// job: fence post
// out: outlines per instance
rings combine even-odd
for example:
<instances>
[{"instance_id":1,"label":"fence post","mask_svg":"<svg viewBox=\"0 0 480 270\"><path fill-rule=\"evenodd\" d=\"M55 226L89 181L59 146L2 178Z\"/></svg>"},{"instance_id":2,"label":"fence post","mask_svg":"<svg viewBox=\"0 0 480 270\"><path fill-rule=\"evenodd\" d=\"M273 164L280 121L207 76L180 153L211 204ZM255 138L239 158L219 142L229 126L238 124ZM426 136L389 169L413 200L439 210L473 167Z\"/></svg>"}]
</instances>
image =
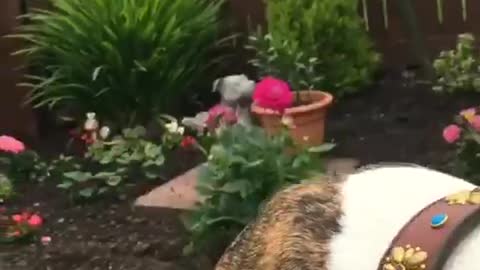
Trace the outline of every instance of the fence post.
<instances>
[{"instance_id":1,"label":"fence post","mask_svg":"<svg viewBox=\"0 0 480 270\"><path fill-rule=\"evenodd\" d=\"M413 8L411 0L396 0L397 5L400 12L406 33L410 36L410 42L412 50L418 59L422 66L424 72L428 79L433 79L434 74L430 58L427 50L425 46L425 42L422 34L417 22L417 20L414 8Z\"/></svg>"}]
</instances>

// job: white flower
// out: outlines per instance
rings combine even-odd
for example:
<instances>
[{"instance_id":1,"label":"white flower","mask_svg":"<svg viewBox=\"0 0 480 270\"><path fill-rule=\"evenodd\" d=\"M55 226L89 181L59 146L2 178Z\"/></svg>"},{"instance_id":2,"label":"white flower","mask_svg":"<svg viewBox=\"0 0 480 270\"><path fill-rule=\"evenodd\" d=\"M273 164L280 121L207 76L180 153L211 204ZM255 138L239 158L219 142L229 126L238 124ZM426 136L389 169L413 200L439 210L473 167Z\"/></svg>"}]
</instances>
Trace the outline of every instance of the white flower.
<instances>
[{"instance_id":1,"label":"white flower","mask_svg":"<svg viewBox=\"0 0 480 270\"><path fill-rule=\"evenodd\" d=\"M178 128L178 123L175 121L165 124L165 127L169 133L176 133L176 132Z\"/></svg>"},{"instance_id":2,"label":"white flower","mask_svg":"<svg viewBox=\"0 0 480 270\"><path fill-rule=\"evenodd\" d=\"M178 127L177 132L178 134L183 135L184 134L185 128L183 127Z\"/></svg>"},{"instance_id":3,"label":"white flower","mask_svg":"<svg viewBox=\"0 0 480 270\"><path fill-rule=\"evenodd\" d=\"M96 113L92 112L88 112L90 113L86 113L87 120L88 119L95 119L96 117Z\"/></svg>"},{"instance_id":4,"label":"white flower","mask_svg":"<svg viewBox=\"0 0 480 270\"><path fill-rule=\"evenodd\" d=\"M172 121L172 122L165 124L165 127L169 133L174 134L178 134L183 135L185 131L185 128L181 126L179 126L177 121Z\"/></svg>"},{"instance_id":5,"label":"white flower","mask_svg":"<svg viewBox=\"0 0 480 270\"><path fill-rule=\"evenodd\" d=\"M281 120L281 123L285 126L289 128L291 128L295 127L295 126L293 122L293 118L290 116L286 116L284 115Z\"/></svg>"},{"instance_id":6,"label":"white flower","mask_svg":"<svg viewBox=\"0 0 480 270\"><path fill-rule=\"evenodd\" d=\"M84 129L88 131L92 131L98 129L99 124L95 117L96 117L96 114L92 112L90 112L86 114L87 119L86 120L84 123Z\"/></svg>"},{"instance_id":7,"label":"white flower","mask_svg":"<svg viewBox=\"0 0 480 270\"><path fill-rule=\"evenodd\" d=\"M108 126L104 126L100 129L99 133L100 137L104 140L110 135L110 128Z\"/></svg>"}]
</instances>

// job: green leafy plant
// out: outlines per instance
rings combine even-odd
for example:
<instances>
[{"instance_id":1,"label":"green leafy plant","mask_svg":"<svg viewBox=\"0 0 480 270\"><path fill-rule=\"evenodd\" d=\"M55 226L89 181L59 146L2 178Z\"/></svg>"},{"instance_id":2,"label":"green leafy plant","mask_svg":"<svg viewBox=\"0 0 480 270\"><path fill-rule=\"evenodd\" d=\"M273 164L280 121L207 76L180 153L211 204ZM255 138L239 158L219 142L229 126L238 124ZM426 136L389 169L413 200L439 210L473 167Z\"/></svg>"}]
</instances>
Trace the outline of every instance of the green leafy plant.
<instances>
[{"instance_id":1,"label":"green leafy plant","mask_svg":"<svg viewBox=\"0 0 480 270\"><path fill-rule=\"evenodd\" d=\"M260 29L250 37L248 48L254 51L256 55L250 62L257 68L261 76L269 75L288 80L294 90L318 89L331 92L338 96L357 91L360 88L368 83L379 61L378 55L372 50L372 46L365 31L357 10L357 1L351 0L267 0L268 32Z\"/></svg>"},{"instance_id":2,"label":"green leafy plant","mask_svg":"<svg viewBox=\"0 0 480 270\"><path fill-rule=\"evenodd\" d=\"M330 150L334 146L327 144L315 148L300 150L297 154L291 151L295 146L287 132L272 137L267 135L263 129L256 127L245 127L238 124L222 131L216 143L210 149L207 164L198 180L197 190L204 200L200 206L186 221L187 228L192 232L192 242L186 251L192 251L210 244L218 236L225 232L232 237L254 218L263 202L278 190L288 185L297 183L322 172L321 159L316 154Z\"/></svg>"},{"instance_id":3,"label":"green leafy plant","mask_svg":"<svg viewBox=\"0 0 480 270\"><path fill-rule=\"evenodd\" d=\"M441 92L452 93L460 91L471 91L480 92L480 66L479 57L476 52L475 47L475 39L473 35L469 33L458 35L458 42L455 50L443 51L441 52L439 57L434 61L433 65L437 78L433 90L437 92Z\"/></svg>"},{"instance_id":4,"label":"green leafy plant","mask_svg":"<svg viewBox=\"0 0 480 270\"><path fill-rule=\"evenodd\" d=\"M140 126L130 129L124 129L121 135L116 136L110 141L97 141L90 145L86 154L84 160L72 159L66 160L67 168L64 168L61 176L62 182L58 187L69 190L77 197L88 199L110 192L115 192L120 193L128 181L134 179L155 179L161 177L161 172L160 168L165 161L161 146L145 139L146 133L145 128Z\"/></svg>"},{"instance_id":5,"label":"green leafy plant","mask_svg":"<svg viewBox=\"0 0 480 270\"><path fill-rule=\"evenodd\" d=\"M48 170L48 163L39 156L35 151L31 150L27 150L17 155L13 155L8 164L9 167L8 172L9 178L16 183L23 182L27 182L31 181L42 182L47 178Z\"/></svg>"},{"instance_id":6,"label":"green leafy plant","mask_svg":"<svg viewBox=\"0 0 480 270\"><path fill-rule=\"evenodd\" d=\"M27 149L24 143L10 136L2 135L4 136L0 136L0 173L3 173L9 180L13 184L21 182L26 182L35 180L40 181L44 180L46 171L46 163L40 159L39 155L33 149Z\"/></svg>"},{"instance_id":7,"label":"green leafy plant","mask_svg":"<svg viewBox=\"0 0 480 270\"><path fill-rule=\"evenodd\" d=\"M1 173L0 174L0 203L2 203L6 201L8 199L13 196L14 193L13 186L10 179L5 175Z\"/></svg>"},{"instance_id":8,"label":"green leafy plant","mask_svg":"<svg viewBox=\"0 0 480 270\"><path fill-rule=\"evenodd\" d=\"M213 73L212 67L224 56L212 57L212 52L227 43L219 39L219 13L223 1L195 0L178 0L174 1L156 0L57 0L52 2L52 11L38 10L26 15L31 24L21 26L18 34L10 36L26 41L26 47L15 53L25 55L34 69L40 72L27 76L28 80L23 85L32 88L28 101L37 107L46 106L61 108L71 108L80 115L94 110L101 119L118 123L128 127L148 122L155 115L160 112L169 112L177 108L182 98L195 89L204 78Z\"/></svg>"}]
</instances>

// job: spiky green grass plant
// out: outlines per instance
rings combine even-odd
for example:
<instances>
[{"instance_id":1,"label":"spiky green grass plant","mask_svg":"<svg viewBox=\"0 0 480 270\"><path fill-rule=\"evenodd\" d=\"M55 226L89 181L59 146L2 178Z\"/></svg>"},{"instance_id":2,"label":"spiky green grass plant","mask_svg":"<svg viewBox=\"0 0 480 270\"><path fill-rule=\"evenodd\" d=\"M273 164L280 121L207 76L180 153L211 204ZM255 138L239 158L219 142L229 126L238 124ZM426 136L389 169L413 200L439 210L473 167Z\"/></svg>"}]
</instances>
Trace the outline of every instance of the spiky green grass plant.
<instances>
[{"instance_id":1,"label":"spiky green grass plant","mask_svg":"<svg viewBox=\"0 0 480 270\"><path fill-rule=\"evenodd\" d=\"M36 107L67 107L81 114L94 110L101 118L126 125L146 122L158 113L170 112L179 106L181 98L198 89L197 84L208 75L213 64L212 51L218 43L220 9L223 1L199 0L51 0L52 10L35 10L26 16L30 23L20 27L18 34L12 36L26 41L26 47L15 53L25 55L31 67L38 71L27 76L27 80L23 85L32 88L28 101Z\"/></svg>"}]
</instances>

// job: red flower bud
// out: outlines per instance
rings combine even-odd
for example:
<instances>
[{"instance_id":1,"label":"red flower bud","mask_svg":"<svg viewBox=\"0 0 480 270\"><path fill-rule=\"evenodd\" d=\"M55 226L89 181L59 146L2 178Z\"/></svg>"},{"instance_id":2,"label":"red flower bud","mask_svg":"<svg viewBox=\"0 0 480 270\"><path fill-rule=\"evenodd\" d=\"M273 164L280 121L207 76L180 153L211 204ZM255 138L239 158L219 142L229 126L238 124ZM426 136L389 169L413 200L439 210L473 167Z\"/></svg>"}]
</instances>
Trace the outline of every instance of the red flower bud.
<instances>
[{"instance_id":1,"label":"red flower bud","mask_svg":"<svg viewBox=\"0 0 480 270\"><path fill-rule=\"evenodd\" d=\"M182 148L189 148L197 144L197 142L195 138L191 136L187 136L183 138L180 144Z\"/></svg>"}]
</instances>

